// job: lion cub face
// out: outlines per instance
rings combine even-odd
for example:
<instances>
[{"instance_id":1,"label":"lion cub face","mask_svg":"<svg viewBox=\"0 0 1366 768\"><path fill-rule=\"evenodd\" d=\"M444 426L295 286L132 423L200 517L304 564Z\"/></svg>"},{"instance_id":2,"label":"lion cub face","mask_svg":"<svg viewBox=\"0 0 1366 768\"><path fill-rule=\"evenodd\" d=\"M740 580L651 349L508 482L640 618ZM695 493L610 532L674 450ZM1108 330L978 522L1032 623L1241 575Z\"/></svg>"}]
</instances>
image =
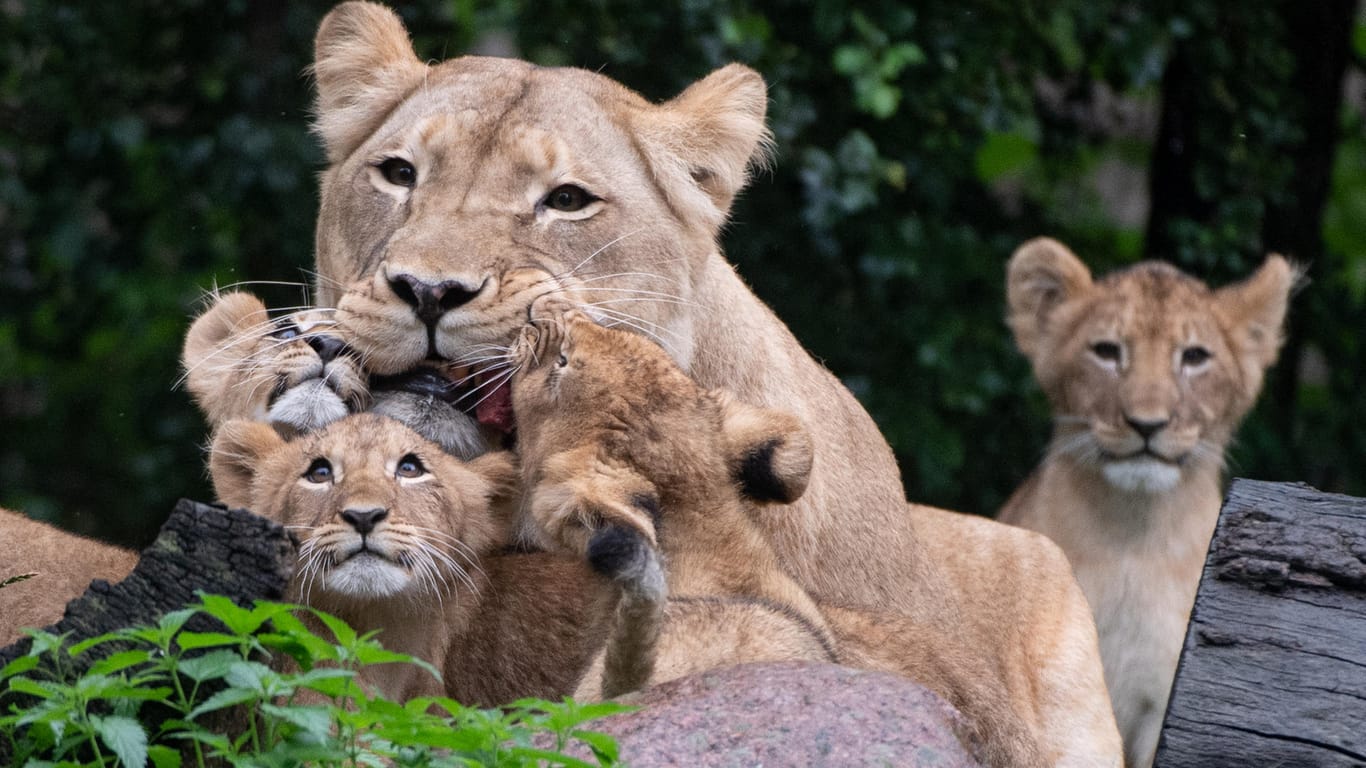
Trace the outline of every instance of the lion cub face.
<instances>
[{"instance_id":1,"label":"lion cub face","mask_svg":"<svg viewBox=\"0 0 1366 768\"><path fill-rule=\"evenodd\" d=\"M302 541L295 585L306 603L331 605L407 596L439 599L450 592L453 584L468 581L467 569L476 567L475 558L504 544L508 524L495 503L513 484L516 469L506 453L493 453L464 464L397 421L370 414L357 414L287 442L266 424L241 421L227 422L215 437L209 465L219 499L278 521L295 531Z\"/></svg>"},{"instance_id":2,"label":"lion cub face","mask_svg":"<svg viewBox=\"0 0 1366 768\"><path fill-rule=\"evenodd\" d=\"M1271 255L1257 272L1243 282L1216 290L1166 264L1148 261L1095 280L1085 266L1064 245L1042 237L1024 244L1013 256L1008 269L1009 322L1020 350L1027 356L1054 410L1055 438L1051 451L1058 457L1095 470L1115 489L1152 494L1170 490L1191 472L1222 465L1224 447L1260 391L1265 369L1274 361L1282 340L1281 328L1295 272L1283 257Z\"/></svg>"}]
</instances>

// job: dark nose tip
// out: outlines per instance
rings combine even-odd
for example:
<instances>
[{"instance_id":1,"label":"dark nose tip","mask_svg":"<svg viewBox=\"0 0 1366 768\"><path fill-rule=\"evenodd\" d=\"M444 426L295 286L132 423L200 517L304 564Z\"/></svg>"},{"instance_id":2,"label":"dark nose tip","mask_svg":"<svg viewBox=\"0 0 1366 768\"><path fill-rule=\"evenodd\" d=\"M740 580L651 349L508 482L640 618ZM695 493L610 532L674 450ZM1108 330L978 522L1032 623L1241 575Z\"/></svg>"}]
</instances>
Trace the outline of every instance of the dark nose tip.
<instances>
[{"instance_id":1,"label":"dark nose tip","mask_svg":"<svg viewBox=\"0 0 1366 768\"><path fill-rule=\"evenodd\" d=\"M413 308L419 318L428 326L433 326L444 313L468 302L478 294L480 286L473 288L458 280L449 280L433 284L406 273L401 273L388 278L389 285L396 295Z\"/></svg>"},{"instance_id":2,"label":"dark nose tip","mask_svg":"<svg viewBox=\"0 0 1366 768\"><path fill-rule=\"evenodd\" d=\"M367 534L373 530L379 522L383 521L388 515L387 509L381 508L373 508L361 509L347 508L341 512L342 519L348 523L360 534Z\"/></svg>"},{"instance_id":3,"label":"dark nose tip","mask_svg":"<svg viewBox=\"0 0 1366 768\"><path fill-rule=\"evenodd\" d=\"M338 337L330 334L314 334L306 337L307 343L319 356L324 363L333 361L341 354L346 347L345 343Z\"/></svg>"},{"instance_id":4,"label":"dark nose tip","mask_svg":"<svg viewBox=\"0 0 1366 768\"><path fill-rule=\"evenodd\" d=\"M1163 419L1138 419L1126 417L1126 421L1144 440L1148 439L1167 425L1170 421Z\"/></svg>"}]
</instances>

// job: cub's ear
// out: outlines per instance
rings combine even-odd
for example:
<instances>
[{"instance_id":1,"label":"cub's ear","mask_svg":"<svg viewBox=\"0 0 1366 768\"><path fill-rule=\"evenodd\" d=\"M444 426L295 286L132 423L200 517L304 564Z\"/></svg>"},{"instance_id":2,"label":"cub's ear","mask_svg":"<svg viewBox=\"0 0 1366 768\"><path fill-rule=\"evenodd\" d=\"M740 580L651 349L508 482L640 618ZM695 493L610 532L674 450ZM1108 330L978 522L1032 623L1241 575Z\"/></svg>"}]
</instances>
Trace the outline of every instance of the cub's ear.
<instances>
[{"instance_id":1,"label":"cub's ear","mask_svg":"<svg viewBox=\"0 0 1366 768\"><path fill-rule=\"evenodd\" d=\"M259 334L252 331L264 331L270 324L268 311L262 302L252 294L232 292L213 297L214 301L192 324L186 336L181 359L187 386L194 397L203 405L216 394L214 385L230 378L223 373L213 358L223 356L225 362L242 358L249 353Z\"/></svg>"},{"instance_id":2,"label":"cub's ear","mask_svg":"<svg viewBox=\"0 0 1366 768\"><path fill-rule=\"evenodd\" d=\"M1243 281L1215 291L1215 309L1223 319L1237 347L1248 373L1256 373L1254 380L1260 383L1260 373L1275 361L1283 341L1283 326L1291 293L1302 277L1303 271L1278 254L1270 254L1255 273Z\"/></svg>"},{"instance_id":3,"label":"cub's ear","mask_svg":"<svg viewBox=\"0 0 1366 768\"><path fill-rule=\"evenodd\" d=\"M638 126L650 162L672 204L680 210L696 215L704 225L715 231L724 223L735 195L746 184L751 166L766 164L773 142L765 123L767 91L761 75L741 64L730 64L711 73L668 102L643 112Z\"/></svg>"},{"instance_id":4,"label":"cub's ear","mask_svg":"<svg viewBox=\"0 0 1366 768\"><path fill-rule=\"evenodd\" d=\"M258 463L271 453L285 444L284 440L269 424L244 420L232 420L225 423L215 434L210 451L209 468L216 495L220 501L232 508L249 508L252 500L252 487Z\"/></svg>"},{"instance_id":5,"label":"cub's ear","mask_svg":"<svg viewBox=\"0 0 1366 768\"><path fill-rule=\"evenodd\" d=\"M722 431L732 475L746 498L763 503L790 503L800 498L807 486L813 461L813 447L809 433L798 418L789 413L751 406L737 401L727 393L715 390L712 395L719 399L723 412Z\"/></svg>"},{"instance_id":6,"label":"cub's ear","mask_svg":"<svg viewBox=\"0 0 1366 768\"><path fill-rule=\"evenodd\" d=\"M1008 322L1020 351L1032 361L1038 352L1041 340L1047 332L1049 316L1060 305L1077 297L1092 286L1092 277L1089 270L1068 247L1051 238L1041 237L1030 240L1019 246L1010 259L1007 269L1007 286Z\"/></svg>"},{"instance_id":7,"label":"cub's ear","mask_svg":"<svg viewBox=\"0 0 1366 768\"><path fill-rule=\"evenodd\" d=\"M393 11L377 3L354 1L339 4L322 19L315 40L315 56L312 68L318 90L315 130L323 139L329 163L337 163L350 155L402 98L421 82L427 68L415 55L405 27Z\"/></svg>"},{"instance_id":8,"label":"cub's ear","mask_svg":"<svg viewBox=\"0 0 1366 768\"><path fill-rule=\"evenodd\" d=\"M483 478L488 484L490 492L489 501L493 503L509 502L520 493L520 469L517 459L511 451L500 450L485 453L465 463L466 468Z\"/></svg>"}]
</instances>

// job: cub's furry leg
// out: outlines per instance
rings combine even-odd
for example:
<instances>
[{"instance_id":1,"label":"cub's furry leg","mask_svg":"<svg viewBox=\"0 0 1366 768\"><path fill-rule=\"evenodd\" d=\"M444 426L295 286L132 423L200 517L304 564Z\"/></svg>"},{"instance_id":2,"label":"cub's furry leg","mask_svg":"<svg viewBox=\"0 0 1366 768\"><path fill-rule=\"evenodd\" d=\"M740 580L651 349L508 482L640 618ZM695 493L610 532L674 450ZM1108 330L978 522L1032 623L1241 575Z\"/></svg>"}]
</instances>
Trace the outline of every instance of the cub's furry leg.
<instances>
[{"instance_id":1,"label":"cub's furry leg","mask_svg":"<svg viewBox=\"0 0 1366 768\"><path fill-rule=\"evenodd\" d=\"M587 553L589 563L594 570L610 578L621 587L621 596L616 609L615 625L606 647L602 680L602 697L611 698L645 687L653 677L668 591L664 572L657 553L637 530L613 525L597 531L590 540Z\"/></svg>"}]
</instances>

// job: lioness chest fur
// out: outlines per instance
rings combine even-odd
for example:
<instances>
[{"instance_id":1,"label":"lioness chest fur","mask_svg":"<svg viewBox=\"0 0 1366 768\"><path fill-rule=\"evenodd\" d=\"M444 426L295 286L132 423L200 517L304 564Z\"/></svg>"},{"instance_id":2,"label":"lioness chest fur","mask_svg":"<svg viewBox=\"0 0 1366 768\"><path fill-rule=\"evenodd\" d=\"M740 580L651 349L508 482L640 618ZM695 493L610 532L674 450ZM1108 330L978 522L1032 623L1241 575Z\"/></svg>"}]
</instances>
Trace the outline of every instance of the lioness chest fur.
<instances>
[{"instance_id":1,"label":"lioness chest fur","mask_svg":"<svg viewBox=\"0 0 1366 768\"><path fill-rule=\"evenodd\" d=\"M1152 763L1189 615L1220 506L1223 450L1261 388L1263 372L1276 358L1294 270L1280 256L1272 256L1246 281L1217 291L1165 264L1148 261L1094 282L1088 269L1062 243L1042 238L1021 245L1008 266L1009 321L1020 349L1029 359L1054 411L1054 436L1047 458L1003 508L999 519L1045 533L1065 550L1095 615L1108 685L1130 768Z\"/></svg>"},{"instance_id":2,"label":"lioness chest fur","mask_svg":"<svg viewBox=\"0 0 1366 768\"><path fill-rule=\"evenodd\" d=\"M600 580L578 560L544 554L498 554L510 534L509 517L499 500L511 492L516 469L507 452L494 452L463 463L399 422L371 414L357 414L286 442L273 427L258 422L230 421L219 430L212 445L210 464L216 492L227 505L244 507L287 526L301 539L299 562L290 586L290 598L339 616L360 631L379 630L384 647L426 660L442 671L444 685L414 665L383 665L367 668L361 680L399 702L418 695L447 695L465 703L494 707L528 695L557 698L571 692L584 666L602 642L611 593L593 586Z\"/></svg>"}]
</instances>

